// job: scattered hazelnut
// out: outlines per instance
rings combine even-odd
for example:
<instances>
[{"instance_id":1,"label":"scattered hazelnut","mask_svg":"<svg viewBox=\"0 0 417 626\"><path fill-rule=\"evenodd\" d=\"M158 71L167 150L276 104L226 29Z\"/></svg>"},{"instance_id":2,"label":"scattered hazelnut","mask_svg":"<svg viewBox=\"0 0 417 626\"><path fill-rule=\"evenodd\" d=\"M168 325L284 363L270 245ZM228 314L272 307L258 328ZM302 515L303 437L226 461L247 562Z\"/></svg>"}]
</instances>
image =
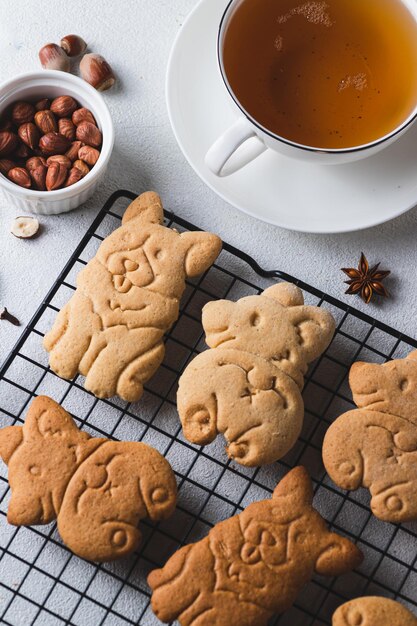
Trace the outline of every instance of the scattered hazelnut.
<instances>
[{"instance_id":1,"label":"scattered hazelnut","mask_svg":"<svg viewBox=\"0 0 417 626\"><path fill-rule=\"evenodd\" d=\"M74 98L65 94L64 96L60 96L54 99L51 104L50 109L57 117L61 118L70 117L75 110L77 109L78 105Z\"/></svg>"},{"instance_id":2,"label":"scattered hazelnut","mask_svg":"<svg viewBox=\"0 0 417 626\"><path fill-rule=\"evenodd\" d=\"M18 129L18 135L23 143L31 149L34 150L37 148L40 137L39 131L36 125L32 122L27 122L27 123L20 125Z\"/></svg>"},{"instance_id":3,"label":"scattered hazelnut","mask_svg":"<svg viewBox=\"0 0 417 626\"><path fill-rule=\"evenodd\" d=\"M86 144L95 148L97 148L101 145L102 141L102 136L101 132L95 125L90 122L83 121L77 126L76 131L76 136L77 140L81 141Z\"/></svg>"},{"instance_id":4,"label":"scattered hazelnut","mask_svg":"<svg viewBox=\"0 0 417 626\"><path fill-rule=\"evenodd\" d=\"M81 107L75 111L72 116L72 121L76 127L83 121L87 121L97 126L96 121L91 111L85 107Z\"/></svg>"},{"instance_id":5,"label":"scattered hazelnut","mask_svg":"<svg viewBox=\"0 0 417 626\"><path fill-rule=\"evenodd\" d=\"M58 70L66 72L69 72L70 68L70 61L64 50L61 47L54 43L49 43L43 46L39 52L39 58L43 69L54 70Z\"/></svg>"},{"instance_id":6,"label":"scattered hazelnut","mask_svg":"<svg viewBox=\"0 0 417 626\"><path fill-rule=\"evenodd\" d=\"M69 57L74 57L79 55L85 52L87 45L85 41L78 35L70 34L61 39L60 45L61 47Z\"/></svg>"},{"instance_id":7,"label":"scattered hazelnut","mask_svg":"<svg viewBox=\"0 0 417 626\"><path fill-rule=\"evenodd\" d=\"M50 132L58 132L58 126L54 114L49 110L39 110L35 115L35 123L44 135Z\"/></svg>"},{"instance_id":8,"label":"scattered hazelnut","mask_svg":"<svg viewBox=\"0 0 417 626\"><path fill-rule=\"evenodd\" d=\"M31 180L30 176L28 172L25 168L21 167L15 167L10 169L8 173L8 177L11 181L20 186L29 189L31 186Z\"/></svg>"},{"instance_id":9,"label":"scattered hazelnut","mask_svg":"<svg viewBox=\"0 0 417 626\"><path fill-rule=\"evenodd\" d=\"M23 216L21 217L17 217L13 220L11 228L11 233L15 236L19 238L31 238L35 236L39 230L39 221L33 217L29 217Z\"/></svg>"},{"instance_id":10,"label":"scattered hazelnut","mask_svg":"<svg viewBox=\"0 0 417 626\"><path fill-rule=\"evenodd\" d=\"M65 186L66 187L70 186L76 183L83 178L83 175L81 171L77 168L76 167L72 167L72 168L69 172L68 178L66 183Z\"/></svg>"},{"instance_id":11,"label":"scattered hazelnut","mask_svg":"<svg viewBox=\"0 0 417 626\"><path fill-rule=\"evenodd\" d=\"M58 154L63 154L67 151L70 146L70 142L67 138L60 134L55 132L49 132L41 137L39 141L39 147L42 153L48 156Z\"/></svg>"},{"instance_id":12,"label":"scattered hazelnut","mask_svg":"<svg viewBox=\"0 0 417 626\"><path fill-rule=\"evenodd\" d=\"M2 131L0 134L0 157L2 157L10 154L17 148L18 144L18 136L10 131Z\"/></svg>"},{"instance_id":13,"label":"scattered hazelnut","mask_svg":"<svg viewBox=\"0 0 417 626\"><path fill-rule=\"evenodd\" d=\"M98 150L89 146L84 146L79 149L78 154L78 158L85 162L91 167L95 165L99 158L100 154Z\"/></svg>"},{"instance_id":14,"label":"scattered hazelnut","mask_svg":"<svg viewBox=\"0 0 417 626\"><path fill-rule=\"evenodd\" d=\"M79 157L79 149L85 145L83 142L79 141L73 141L69 149L65 154L71 161L76 161Z\"/></svg>"},{"instance_id":15,"label":"scattered hazelnut","mask_svg":"<svg viewBox=\"0 0 417 626\"><path fill-rule=\"evenodd\" d=\"M15 124L19 126L24 123L31 122L33 121L35 113L35 109L33 105L27 102L19 101L14 104L12 110L12 119Z\"/></svg>"},{"instance_id":16,"label":"scattered hazelnut","mask_svg":"<svg viewBox=\"0 0 417 626\"><path fill-rule=\"evenodd\" d=\"M107 90L113 86L115 82L115 78L112 69L105 59L100 55L92 53L84 55L80 63L80 70L82 78L98 90L101 91Z\"/></svg>"},{"instance_id":17,"label":"scattered hazelnut","mask_svg":"<svg viewBox=\"0 0 417 626\"><path fill-rule=\"evenodd\" d=\"M48 110L50 107L50 101L48 98L44 98L40 100L34 105L36 111Z\"/></svg>"},{"instance_id":18,"label":"scattered hazelnut","mask_svg":"<svg viewBox=\"0 0 417 626\"><path fill-rule=\"evenodd\" d=\"M66 118L61 118L58 122L58 127L59 133L68 138L71 142L75 140L75 135L76 127L70 119Z\"/></svg>"},{"instance_id":19,"label":"scattered hazelnut","mask_svg":"<svg viewBox=\"0 0 417 626\"><path fill-rule=\"evenodd\" d=\"M48 158L46 162L47 166L50 166L53 162L57 162L59 163L67 169L69 169L73 166L71 160L65 155L61 154L59 155L55 155L48 157Z\"/></svg>"},{"instance_id":20,"label":"scattered hazelnut","mask_svg":"<svg viewBox=\"0 0 417 626\"><path fill-rule=\"evenodd\" d=\"M87 175L88 174L90 170L87 164L83 161L79 159L73 163L73 167L74 167L81 171L83 177Z\"/></svg>"},{"instance_id":21,"label":"scattered hazelnut","mask_svg":"<svg viewBox=\"0 0 417 626\"><path fill-rule=\"evenodd\" d=\"M16 165L12 160L6 159L0 159L0 173L7 177L8 172L13 168L17 166Z\"/></svg>"},{"instance_id":22,"label":"scattered hazelnut","mask_svg":"<svg viewBox=\"0 0 417 626\"><path fill-rule=\"evenodd\" d=\"M64 183L67 177L68 173L68 169L60 163L54 160L49 166L47 171L46 178L46 187L48 191L52 191L60 188Z\"/></svg>"}]
</instances>

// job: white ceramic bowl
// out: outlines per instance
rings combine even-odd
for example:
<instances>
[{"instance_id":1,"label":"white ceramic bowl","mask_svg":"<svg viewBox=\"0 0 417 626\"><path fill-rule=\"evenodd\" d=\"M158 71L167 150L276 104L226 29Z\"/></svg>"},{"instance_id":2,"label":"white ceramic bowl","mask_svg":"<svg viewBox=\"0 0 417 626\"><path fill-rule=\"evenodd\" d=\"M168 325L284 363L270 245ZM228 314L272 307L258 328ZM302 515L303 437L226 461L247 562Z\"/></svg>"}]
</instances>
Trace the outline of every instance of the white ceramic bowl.
<instances>
[{"instance_id":1,"label":"white ceramic bowl","mask_svg":"<svg viewBox=\"0 0 417 626\"><path fill-rule=\"evenodd\" d=\"M93 194L106 171L114 143L114 129L109 110L101 94L83 80L71 74L53 70L43 70L20 75L1 84L0 89L0 114L12 103L19 100L35 101L45 97L52 99L62 95L69 95L75 98L79 104L91 110L103 135L103 140L100 157L96 164L86 176L72 186L54 191L38 191L17 186L0 173L0 187L9 202L21 211L42 214L57 214L69 211L84 203Z\"/></svg>"}]
</instances>

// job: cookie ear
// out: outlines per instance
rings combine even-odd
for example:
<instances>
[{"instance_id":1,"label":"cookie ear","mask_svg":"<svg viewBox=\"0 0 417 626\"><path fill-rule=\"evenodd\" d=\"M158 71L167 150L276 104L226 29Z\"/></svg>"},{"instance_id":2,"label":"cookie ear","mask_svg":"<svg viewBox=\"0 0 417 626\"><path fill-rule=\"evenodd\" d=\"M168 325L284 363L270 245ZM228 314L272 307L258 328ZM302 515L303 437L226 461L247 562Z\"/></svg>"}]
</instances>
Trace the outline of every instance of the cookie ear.
<instances>
[{"instance_id":1,"label":"cookie ear","mask_svg":"<svg viewBox=\"0 0 417 626\"><path fill-rule=\"evenodd\" d=\"M64 433L73 435L75 439L81 438L85 438L86 434L79 431L70 415L57 403L49 397L43 396L38 396L32 403L28 412L25 423L24 428L30 437L36 438L43 437L43 438L57 434L63 435Z\"/></svg>"},{"instance_id":2,"label":"cookie ear","mask_svg":"<svg viewBox=\"0 0 417 626\"><path fill-rule=\"evenodd\" d=\"M297 333L299 343L305 359L307 363L311 362L324 352L331 340L335 331L335 322L331 314L327 311L314 306L301 306L288 309L288 315Z\"/></svg>"},{"instance_id":3,"label":"cookie ear","mask_svg":"<svg viewBox=\"0 0 417 626\"><path fill-rule=\"evenodd\" d=\"M185 272L188 277L196 276L202 273L210 267L215 261L221 250L222 243L219 237L211 233L199 232L186 232L181 234L181 240L183 244L185 252L185 260L184 262Z\"/></svg>"},{"instance_id":4,"label":"cookie ear","mask_svg":"<svg viewBox=\"0 0 417 626\"><path fill-rule=\"evenodd\" d=\"M413 351L405 358L408 360L417 360L417 350Z\"/></svg>"},{"instance_id":5,"label":"cookie ear","mask_svg":"<svg viewBox=\"0 0 417 626\"><path fill-rule=\"evenodd\" d=\"M11 426L0 429L0 456L6 465L8 464L13 454L18 448L23 441L23 434L22 427L18 426Z\"/></svg>"},{"instance_id":6,"label":"cookie ear","mask_svg":"<svg viewBox=\"0 0 417 626\"><path fill-rule=\"evenodd\" d=\"M283 306L288 307L299 306L304 304L304 299L302 291L295 284L284 282L273 285L265 290L262 295L278 302Z\"/></svg>"},{"instance_id":7,"label":"cookie ear","mask_svg":"<svg viewBox=\"0 0 417 626\"><path fill-rule=\"evenodd\" d=\"M226 300L210 301L203 307L202 314L202 324L206 334L215 335L215 337L220 336L228 329L236 303ZM212 344L207 344L211 347L215 347ZM216 345L216 341L214 341L214 345Z\"/></svg>"},{"instance_id":8,"label":"cookie ear","mask_svg":"<svg viewBox=\"0 0 417 626\"><path fill-rule=\"evenodd\" d=\"M164 218L162 202L159 195L155 192L146 192L137 197L129 206L124 213L122 220L122 224L124 225L131 220L140 216L142 222L158 224L162 224Z\"/></svg>"},{"instance_id":9,"label":"cookie ear","mask_svg":"<svg viewBox=\"0 0 417 626\"><path fill-rule=\"evenodd\" d=\"M351 541L335 533L328 532L324 547L318 557L315 567L315 571L319 574L325 576L338 576L357 567L363 561L363 554Z\"/></svg>"},{"instance_id":10,"label":"cookie ear","mask_svg":"<svg viewBox=\"0 0 417 626\"><path fill-rule=\"evenodd\" d=\"M302 466L298 466L286 474L286 476L279 482L274 491L272 497L273 499L283 497L290 497L292 502L302 505L309 506L312 504L313 496L313 492L311 480L306 469Z\"/></svg>"}]
</instances>

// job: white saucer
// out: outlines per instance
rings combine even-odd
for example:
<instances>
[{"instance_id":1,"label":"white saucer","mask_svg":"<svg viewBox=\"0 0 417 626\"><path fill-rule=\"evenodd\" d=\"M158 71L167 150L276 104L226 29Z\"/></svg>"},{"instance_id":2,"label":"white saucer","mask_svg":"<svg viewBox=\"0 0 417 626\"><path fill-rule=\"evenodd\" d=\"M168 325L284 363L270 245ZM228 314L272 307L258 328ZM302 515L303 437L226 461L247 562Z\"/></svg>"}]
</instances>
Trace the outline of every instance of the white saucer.
<instances>
[{"instance_id":1,"label":"white saucer","mask_svg":"<svg viewBox=\"0 0 417 626\"><path fill-rule=\"evenodd\" d=\"M203 181L225 200L242 211L266 222L292 230L319 233L345 232L362 229L385 222L407 211L417 204L417 123L394 144L375 156L352 164L328 166L310 164L284 157L268 150L241 170L227 177L218 178L209 171L204 162L205 153L213 142L236 118L217 67L216 46L218 26L228 0L201 0L186 20L175 41L168 65L166 92L169 116L176 139L186 158Z\"/></svg>"}]
</instances>

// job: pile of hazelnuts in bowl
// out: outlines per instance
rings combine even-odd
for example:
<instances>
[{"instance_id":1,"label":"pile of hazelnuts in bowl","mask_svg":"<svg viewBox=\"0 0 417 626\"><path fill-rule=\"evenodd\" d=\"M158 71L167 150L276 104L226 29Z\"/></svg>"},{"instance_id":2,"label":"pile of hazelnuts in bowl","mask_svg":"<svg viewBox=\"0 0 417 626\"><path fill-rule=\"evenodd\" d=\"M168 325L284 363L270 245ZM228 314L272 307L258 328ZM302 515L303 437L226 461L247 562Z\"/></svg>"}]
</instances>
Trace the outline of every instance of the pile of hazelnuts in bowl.
<instances>
[{"instance_id":1,"label":"pile of hazelnuts in bowl","mask_svg":"<svg viewBox=\"0 0 417 626\"><path fill-rule=\"evenodd\" d=\"M102 142L102 134L91 111L81 106L71 95L61 95L52 100L44 98L36 102L18 101L12 104L0 118L0 173L16 184L27 189L52 191L73 185L87 175L99 159Z\"/></svg>"}]
</instances>

